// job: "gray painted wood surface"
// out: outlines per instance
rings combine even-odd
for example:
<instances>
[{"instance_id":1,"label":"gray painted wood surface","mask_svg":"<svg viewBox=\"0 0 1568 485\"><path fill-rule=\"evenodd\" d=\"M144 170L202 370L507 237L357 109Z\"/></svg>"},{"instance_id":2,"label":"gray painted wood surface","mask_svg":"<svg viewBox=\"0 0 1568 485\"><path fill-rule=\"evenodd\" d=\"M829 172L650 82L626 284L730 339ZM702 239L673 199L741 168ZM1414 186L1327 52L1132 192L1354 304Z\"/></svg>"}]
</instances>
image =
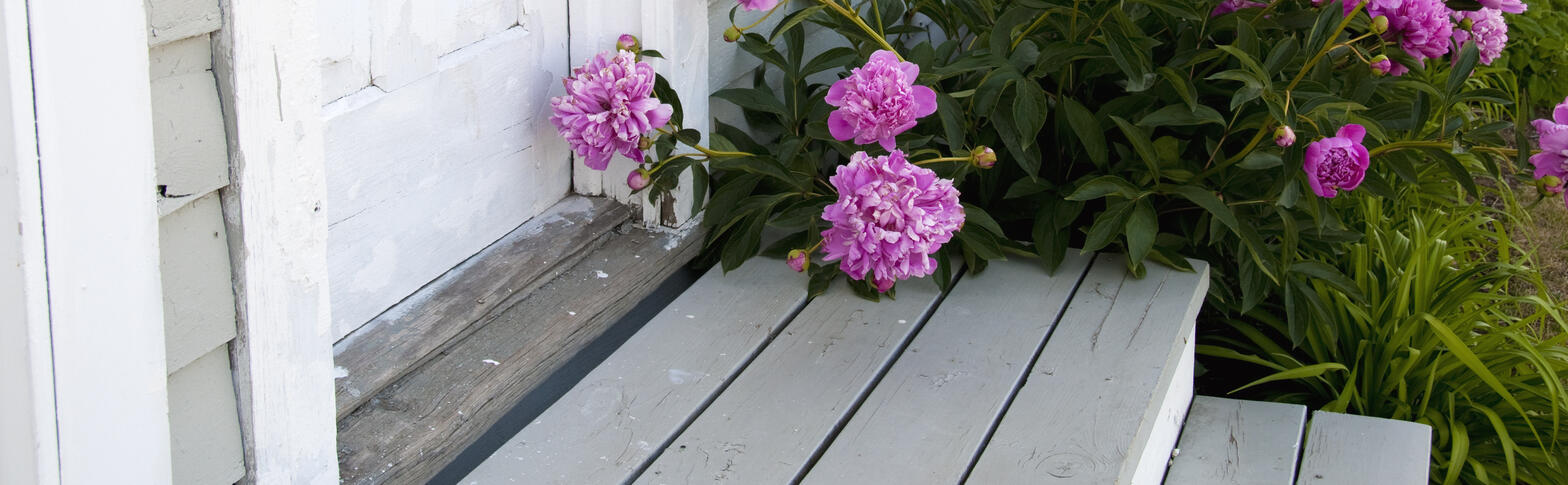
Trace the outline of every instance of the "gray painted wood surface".
<instances>
[{"instance_id":1,"label":"gray painted wood surface","mask_svg":"<svg viewBox=\"0 0 1568 485\"><path fill-rule=\"evenodd\" d=\"M977 462L969 481L973 483L1128 483L1137 469L1178 363L1208 284L1207 266L1199 263L1197 273L1182 273L1152 264L1145 279L1129 278L1118 254L1098 256L1005 417Z\"/></svg>"},{"instance_id":2,"label":"gray painted wood surface","mask_svg":"<svg viewBox=\"0 0 1568 485\"><path fill-rule=\"evenodd\" d=\"M799 276L778 261L758 257L725 276L719 268L712 269L551 407L466 477L464 483L618 483L630 479L754 356L765 343L805 304L805 291Z\"/></svg>"},{"instance_id":3,"label":"gray painted wood surface","mask_svg":"<svg viewBox=\"0 0 1568 485\"><path fill-rule=\"evenodd\" d=\"M499 420L518 400L606 330L679 267L695 256L702 237L701 233L672 234L637 231L616 236L555 279L500 313L496 318L415 371L409 373L338 423L339 467L343 483L424 483Z\"/></svg>"},{"instance_id":4,"label":"gray painted wood surface","mask_svg":"<svg viewBox=\"0 0 1568 485\"><path fill-rule=\"evenodd\" d=\"M1088 267L1091 257L1070 255L1053 277L1032 261L1001 261L992 263L981 275L965 275L944 301L883 380L805 478L806 484L885 484L958 483L1032 361Z\"/></svg>"},{"instance_id":5,"label":"gray painted wood surface","mask_svg":"<svg viewBox=\"0 0 1568 485\"><path fill-rule=\"evenodd\" d=\"M1208 484L1260 485L1293 483L1307 414L1305 405L1249 401L1203 396L1199 396L1194 399L1178 444L1179 453L1173 458L1165 480L1167 485Z\"/></svg>"},{"instance_id":6,"label":"gray painted wood surface","mask_svg":"<svg viewBox=\"0 0 1568 485\"><path fill-rule=\"evenodd\" d=\"M1358 484L1415 485L1428 483L1431 428L1425 424L1321 411L1315 411L1308 427L1297 483L1304 485L1347 485Z\"/></svg>"},{"instance_id":7,"label":"gray painted wood surface","mask_svg":"<svg viewBox=\"0 0 1568 485\"><path fill-rule=\"evenodd\" d=\"M629 219L632 213L624 206L602 198L569 197L523 225L371 321L335 345L337 416L343 417L376 395L379 391L435 356L443 348L497 317L498 313L566 270L604 241L604 236Z\"/></svg>"},{"instance_id":8,"label":"gray painted wood surface","mask_svg":"<svg viewBox=\"0 0 1568 485\"><path fill-rule=\"evenodd\" d=\"M841 281L811 302L697 419L666 448L636 482L645 484L711 482L753 484L789 482L803 472L811 460L870 391L874 383L937 304L942 294L936 283L928 278L899 283L897 300L871 303L858 297Z\"/></svg>"},{"instance_id":9,"label":"gray painted wood surface","mask_svg":"<svg viewBox=\"0 0 1568 485\"><path fill-rule=\"evenodd\" d=\"M234 483L246 475L235 392L229 358L228 344L220 344L168 376L169 410L168 420L171 440L171 456L174 484L207 484Z\"/></svg>"}]
</instances>

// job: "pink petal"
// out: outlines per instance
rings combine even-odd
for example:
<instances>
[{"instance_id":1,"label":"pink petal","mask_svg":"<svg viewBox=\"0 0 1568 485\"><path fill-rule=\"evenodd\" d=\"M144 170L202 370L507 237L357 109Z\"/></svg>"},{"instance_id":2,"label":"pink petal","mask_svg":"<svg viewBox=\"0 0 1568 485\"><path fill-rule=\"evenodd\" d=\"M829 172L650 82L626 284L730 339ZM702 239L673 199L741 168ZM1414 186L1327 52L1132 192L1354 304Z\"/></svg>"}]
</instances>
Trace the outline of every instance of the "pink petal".
<instances>
[{"instance_id":1,"label":"pink petal","mask_svg":"<svg viewBox=\"0 0 1568 485\"><path fill-rule=\"evenodd\" d=\"M842 110L836 110L829 114L827 123L831 134L836 140L845 141L855 138L856 134L853 125L845 118Z\"/></svg>"},{"instance_id":2,"label":"pink petal","mask_svg":"<svg viewBox=\"0 0 1568 485\"><path fill-rule=\"evenodd\" d=\"M915 85L912 91L914 102L914 109L915 117L919 118L927 116L935 112L938 107L936 100L936 94L932 88L921 85Z\"/></svg>"},{"instance_id":3,"label":"pink petal","mask_svg":"<svg viewBox=\"0 0 1568 485\"><path fill-rule=\"evenodd\" d=\"M1339 137L1348 139L1354 143L1359 144L1363 141L1366 131L1362 125L1356 124L1347 124L1338 129L1337 136Z\"/></svg>"}]
</instances>

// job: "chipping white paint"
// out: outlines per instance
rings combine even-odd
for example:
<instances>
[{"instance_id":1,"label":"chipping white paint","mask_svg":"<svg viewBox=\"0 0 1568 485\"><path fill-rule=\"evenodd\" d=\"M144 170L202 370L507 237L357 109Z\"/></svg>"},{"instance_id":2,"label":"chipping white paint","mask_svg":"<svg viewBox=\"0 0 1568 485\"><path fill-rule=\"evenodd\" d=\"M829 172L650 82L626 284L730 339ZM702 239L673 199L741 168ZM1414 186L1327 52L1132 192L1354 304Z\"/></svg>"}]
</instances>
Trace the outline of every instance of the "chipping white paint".
<instances>
[{"instance_id":1,"label":"chipping white paint","mask_svg":"<svg viewBox=\"0 0 1568 485\"><path fill-rule=\"evenodd\" d=\"M60 480L55 411L54 386L44 254L43 227L38 157L25 0L0 0L0 390L0 443L0 483L58 484Z\"/></svg>"},{"instance_id":2,"label":"chipping white paint","mask_svg":"<svg viewBox=\"0 0 1568 485\"><path fill-rule=\"evenodd\" d=\"M145 0L147 37L149 44L155 46L197 35L213 32L221 26L222 20L218 0Z\"/></svg>"},{"instance_id":3,"label":"chipping white paint","mask_svg":"<svg viewBox=\"0 0 1568 485\"><path fill-rule=\"evenodd\" d=\"M163 324L158 266L157 211L149 190L154 184L154 155L146 16L139 1L30 2L28 7L43 207L47 220L48 296L52 335L60 478L64 483L167 483L171 477Z\"/></svg>"},{"instance_id":4,"label":"chipping white paint","mask_svg":"<svg viewBox=\"0 0 1568 485\"><path fill-rule=\"evenodd\" d=\"M326 170L323 162L321 109L321 73L317 52L316 0L223 1L224 24L214 45L214 62L224 107L233 185L222 193L233 265L239 324L233 359L247 467L246 481L256 483L328 484L337 482L331 325L326 264Z\"/></svg>"}]
</instances>

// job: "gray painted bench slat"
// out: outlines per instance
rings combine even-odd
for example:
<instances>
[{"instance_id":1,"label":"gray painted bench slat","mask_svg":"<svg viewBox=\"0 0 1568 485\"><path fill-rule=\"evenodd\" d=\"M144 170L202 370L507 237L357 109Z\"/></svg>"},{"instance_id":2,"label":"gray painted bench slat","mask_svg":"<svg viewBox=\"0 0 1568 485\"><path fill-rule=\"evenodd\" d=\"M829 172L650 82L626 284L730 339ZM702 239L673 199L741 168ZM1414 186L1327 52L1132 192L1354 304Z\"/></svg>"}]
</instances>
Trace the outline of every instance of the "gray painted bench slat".
<instances>
[{"instance_id":1,"label":"gray painted bench slat","mask_svg":"<svg viewBox=\"0 0 1568 485\"><path fill-rule=\"evenodd\" d=\"M805 293L796 273L777 261L758 258L726 275L717 269L710 271L635 334L614 354L465 478L464 483L549 483L572 484L618 483L631 479L655 452L680 430L767 341L804 304Z\"/></svg>"},{"instance_id":2,"label":"gray painted bench slat","mask_svg":"<svg viewBox=\"0 0 1568 485\"><path fill-rule=\"evenodd\" d=\"M1288 485L1294 481L1307 410L1303 405L1238 400L1205 396L1199 396L1194 399L1178 444L1179 453L1174 457L1166 476L1166 485Z\"/></svg>"},{"instance_id":3,"label":"gray painted bench slat","mask_svg":"<svg viewBox=\"0 0 1568 485\"><path fill-rule=\"evenodd\" d=\"M837 284L809 304L794 320L662 454L639 478L637 484L716 482L756 484L788 483L797 478L867 394L878 377L883 374L904 344L941 300L942 292L931 279L900 282L896 300L870 303L854 295L846 285ZM798 278L781 278L798 284Z\"/></svg>"},{"instance_id":4,"label":"gray painted bench slat","mask_svg":"<svg viewBox=\"0 0 1568 485\"><path fill-rule=\"evenodd\" d=\"M1428 483L1431 431L1429 426L1417 423L1320 411L1315 411L1309 424L1297 483L1303 485L1344 485L1359 484L1414 485Z\"/></svg>"},{"instance_id":5,"label":"gray painted bench slat","mask_svg":"<svg viewBox=\"0 0 1568 485\"><path fill-rule=\"evenodd\" d=\"M1070 255L1053 277L1032 261L997 261L980 275L965 275L852 419L805 478L805 484L958 484L1044 340L1048 335L1088 267L1090 256Z\"/></svg>"},{"instance_id":6,"label":"gray painted bench slat","mask_svg":"<svg viewBox=\"0 0 1568 485\"><path fill-rule=\"evenodd\" d=\"M997 430L975 465L969 483L1082 483L1089 484L1158 482L1164 473L1165 457L1156 460L1158 470L1140 469L1170 391L1183 379L1190 392L1191 376L1175 377L1190 343L1196 314L1208 285L1207 265L1195 261L1196 273L1181 273L1159 265L1150 265L1145 279L1128 277L1119 255L1101 255L1097 258ZM1170 433L1164 452L1168 457L1179 424ZM1184 412L1188 400L1179 403Z\"/></svg>"}]
</instances>

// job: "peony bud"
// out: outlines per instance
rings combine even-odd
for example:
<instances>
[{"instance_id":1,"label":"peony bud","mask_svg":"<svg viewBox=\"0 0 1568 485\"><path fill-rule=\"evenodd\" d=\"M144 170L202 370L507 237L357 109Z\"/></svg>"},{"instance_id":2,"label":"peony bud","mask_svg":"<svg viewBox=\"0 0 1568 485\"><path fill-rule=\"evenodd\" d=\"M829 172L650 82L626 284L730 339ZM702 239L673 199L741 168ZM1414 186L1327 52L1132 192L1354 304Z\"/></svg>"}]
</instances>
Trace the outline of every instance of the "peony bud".
<instances>
[{"instance_id":1,"label":"peony bud","mask_svg":"<svg viewBox=\"0 0 1568 485\"><path fill-rule=\"evenodd\" d=\"M985 146L981 146L972 150L970 159L970 163L974 166L981 169L989 169L993 167L997 161L997 156L993 149Z\"/></svg>"},{"instance_id":2,"label":"peony bud","mask_svg":"<svg viewBox=\"0 0 1568 485\"><path fill-rule=\"evenodd\" d=\"M1281 147L1288 147L1293 145L1296 141L1296 136L1292 128L1288 126L1282 125L1274 132L1274 142Z\"/></svg>"},{"instance_id":3,"label":"peony bud","mask_svg":"<svg viewBox=\"0 0 1568 485\"><path fill-rule=\"evenodd\" d=\"M796 249L789 251L787 259L787 263L795 272L804 272L809 266L809 260L808 253L804 250Z\"/></svg>"},{"instance_id":4,"label":"peony bud","mask_svg":"<svg viewBox=\"0 0 1568 485\"><path fill-rule=\"evenodd\" d=\"M638 38L628 33L620 35L617 41L616 47L618 50L629 51L635 53L640 52L640 42Z\"/></svg>"},{"instance_id":5,"label":"peony bud","mask_svg":"<svg viewBox=\"0 0 1568 485\"><path fill-rule=\"evenodd\" d=\"M1371 60L1370 67L1373 73L1377 75L1384 75L1390 73L1392 69L1392 61L1385 55L1380 55L1375 57Z\"/></svg>"},{"instance_id":6,"label":"peony bud","mask_svg":"<svg viewBox=\"0 0 1568 485\"><path fill-rule=\"evenodd\" d=\"M1563 180L1556 176L1549 175L1540 179L1541 186L1540 187L1543 194L1549 194L1553 195L1560 194L1564 192Z\"/></svg>"},{"instance_id":7,"label":"peony bud","mask_svg":"<svg viewBox=\"0 0 1568 485\"><path fill-rule=\"evenodd\" d=\"M742 35L740 29L732 25L724 31L723 36L724 41L732 43L740 39Z\"/></svg>"},{"instance_id":8,"label":"peony bud","mask_svg":"<svg viewBox=\"0 0 1568 485\"><path fill-rule=\"evenodd\" d=\"M1467 31L1471 31L1474 25L1474 21L1470 18L1466 17L1459 22L1458 27L1462 30Z\"/></svg>"},{"instance_id":9,"label":"peony bud","mask_svg":"<svg viewBox=\"0 0 1568 485\"><path fill-rule=\"evenodd\" d=\"M1370 29L1373 34L1382 34L1388 31L1389 25L1389 19L1385 16L1378 16L1371 21Z\"/></svg>"},{"instance_id":10,"label":"peony bud","mask_svg":"<svg viewBox=\"0 0 1568 485\"><path fill-rule=\"evenodd\" d=\"M634 191L641 190L647 186L650 181L650 176L643 168L637 168L630 172L627 177L627 185Z\"/></svg>"},{"instance_id":11,"label":"peony bud","mask_svg":"<svg viewBox=\"0 0 1568 485\"><path fill-rule=\"evenodd\" d=\"M638 141L638 146L640 150L646 151L652 148L657 141L657 137L644 134Z\"/></svg>"}]
</instances>

